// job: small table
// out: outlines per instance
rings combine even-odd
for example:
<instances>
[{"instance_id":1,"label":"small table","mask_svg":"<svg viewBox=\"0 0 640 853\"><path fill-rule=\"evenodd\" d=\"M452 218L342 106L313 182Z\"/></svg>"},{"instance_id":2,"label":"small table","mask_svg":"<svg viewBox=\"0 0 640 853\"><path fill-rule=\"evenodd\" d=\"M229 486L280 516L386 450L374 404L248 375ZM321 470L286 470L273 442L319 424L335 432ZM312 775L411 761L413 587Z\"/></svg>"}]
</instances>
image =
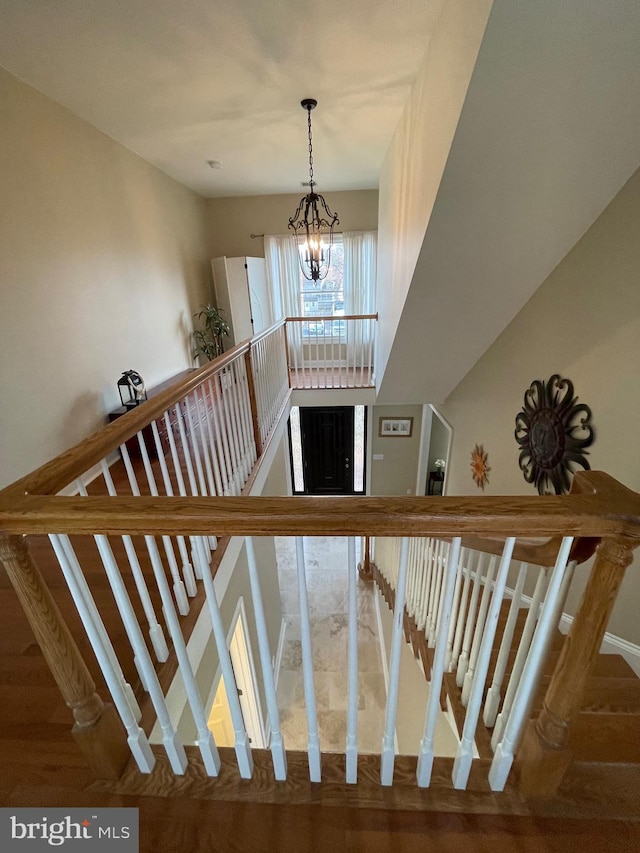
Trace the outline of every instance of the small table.
<instances>
[{"instance_id":1,"label":"small table","mask_svg":"<svg viewBox=\"0 0 640 853\"><path fill-rule=\"evenodd\" d=\"M442 495L443 484L444 480L444 472L440 471L430 471L428 479L428 486L427 491L428 495Z\"/></svg>"}]
</instances>

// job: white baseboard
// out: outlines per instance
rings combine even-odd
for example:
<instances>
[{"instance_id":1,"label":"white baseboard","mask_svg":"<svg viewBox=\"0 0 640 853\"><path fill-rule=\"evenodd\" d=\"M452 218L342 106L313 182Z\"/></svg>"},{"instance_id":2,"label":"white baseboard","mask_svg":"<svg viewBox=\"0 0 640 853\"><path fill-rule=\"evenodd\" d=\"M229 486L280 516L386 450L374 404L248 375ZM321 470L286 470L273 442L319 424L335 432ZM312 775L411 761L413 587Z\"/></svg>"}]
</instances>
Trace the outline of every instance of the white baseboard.
<instances>
[{"instance_id":1,"label":"white baseboard","mask_svg":"<svg viewBox=\"0 0 640 853\"><path fill-rule=\"evenodd\" d=\"M640 679L640 645L635 644L607 631L603 639L600 649L600 653L607 654L619 654L624 658ZM559 627L563 634L567 634L571 625L574 621L574 617L563 612L560 622Z\"/></svg>"},{"instance_id":2,"label":"white baseboard","mask_svg":"<svg viewBox=\"0 0 640 853\"><path fill-rule=\"evenodd\" d=\"M600 649L600 653L607 654L619 654L624 658L640 679L640 645L635 644L607 631L603 639ZM567 634L575 618L571 615L563 612L560 618L559 629L563 634ZM530 596L522 595L521 600L527 607L531 606L532 600ZM505 588L505 597L513 598L514 591L511 587Z\"/></svg>"}]
</instances>

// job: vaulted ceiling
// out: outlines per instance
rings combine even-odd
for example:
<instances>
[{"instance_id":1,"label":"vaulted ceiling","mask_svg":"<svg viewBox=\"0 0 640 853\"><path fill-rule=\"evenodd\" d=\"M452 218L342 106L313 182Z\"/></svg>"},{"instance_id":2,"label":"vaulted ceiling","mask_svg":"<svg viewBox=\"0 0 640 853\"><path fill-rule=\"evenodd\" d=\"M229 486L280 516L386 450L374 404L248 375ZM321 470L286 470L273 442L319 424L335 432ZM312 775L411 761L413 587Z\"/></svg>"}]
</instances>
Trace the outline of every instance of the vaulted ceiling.
<instances>
[{"instance_id":1,"label":"vaulted ceiling","mask_svg":"<svg viewBox=\"0 0 640 853\"><path fill-rule=\"evenodd\" d=\"M197 192L208 197L298 192L302 181L308 180L306 112L300 107L300 99L311 96L320 102L312 118L317 177L321 191L376 188L381 164L444 0L323 0L322 4L285 0L54 0L2 0L0 11L0 65ZM209 160L222 162L222 169L211 170Z\"/></svg>"}]
</instances>

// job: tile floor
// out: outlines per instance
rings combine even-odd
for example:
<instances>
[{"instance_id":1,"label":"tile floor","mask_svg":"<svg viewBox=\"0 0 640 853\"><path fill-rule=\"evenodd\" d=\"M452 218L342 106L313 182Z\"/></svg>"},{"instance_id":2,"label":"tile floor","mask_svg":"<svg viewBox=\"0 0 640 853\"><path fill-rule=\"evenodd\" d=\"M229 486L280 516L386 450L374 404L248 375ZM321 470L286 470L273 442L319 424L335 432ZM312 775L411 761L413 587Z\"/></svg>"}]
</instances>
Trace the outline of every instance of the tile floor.
<instances>
[{"instance_id":1,"label":"tile floor","mask_svg":"<svg viewBox=\"0 0 640 853\"><path fill-rule=\"evenodd\" d=\"M347 538L305 538L305 556L320 749L325 752L344 752L346 739L348 603ZM304 698L295 545L295 539L280 538L275 540L283 614L287 626L278 683L278 703L281 714L281 727L287 749L307 749L307 724ZM385 711L386 695L376 617L373 585L358 579L358 660L359 680L358 747L360 752L380 753Z\"/></svg>"}]
</instances>

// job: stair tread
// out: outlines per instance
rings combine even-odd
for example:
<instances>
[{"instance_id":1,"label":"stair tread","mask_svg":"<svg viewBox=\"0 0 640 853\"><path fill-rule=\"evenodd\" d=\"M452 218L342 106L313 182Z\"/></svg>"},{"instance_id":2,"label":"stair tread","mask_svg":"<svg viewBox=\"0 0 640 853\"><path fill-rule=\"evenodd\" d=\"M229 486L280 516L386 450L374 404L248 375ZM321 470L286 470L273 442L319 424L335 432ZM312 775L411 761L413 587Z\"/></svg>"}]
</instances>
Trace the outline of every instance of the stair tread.
<instances>
[{"instance_id":1,"label":"stair tread","mask_svg":"<svg viewBox=\"0 0 640 853\"><path fill-rule=\"evenodd\" d=\"M640 763L640 714L601 713L581 713L571 728L569 739L571 751L575 760L608 762L609 763Z\"/></svg>"}]
</instances>

